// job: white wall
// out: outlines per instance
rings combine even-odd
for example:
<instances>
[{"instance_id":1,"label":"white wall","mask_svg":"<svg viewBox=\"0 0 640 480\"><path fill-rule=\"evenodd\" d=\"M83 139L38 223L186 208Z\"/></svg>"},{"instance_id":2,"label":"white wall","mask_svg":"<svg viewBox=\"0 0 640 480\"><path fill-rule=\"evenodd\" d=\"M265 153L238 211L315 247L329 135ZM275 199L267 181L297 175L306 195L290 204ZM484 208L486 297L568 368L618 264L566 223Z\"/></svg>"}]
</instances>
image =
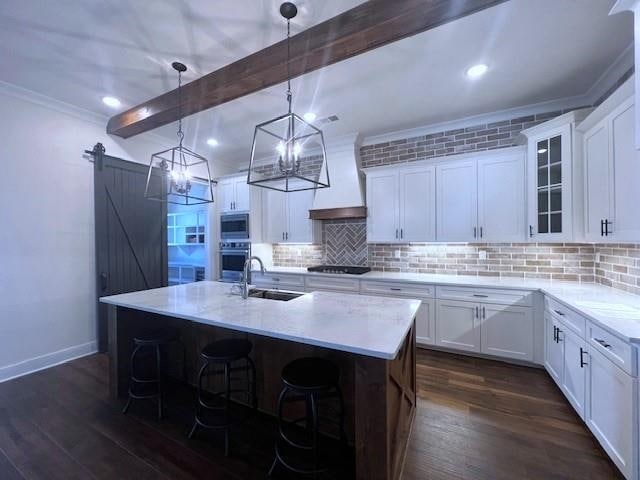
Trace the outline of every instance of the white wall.
<instances>
[{"instance_id":1,"label":"white wall","mask_svg":"<svg viewBox=\"0 0 640 480\"><path fill-rule=\"evenodd\" d=\"M93 165L82 152L100 141L106 148L107 154L144 163L148 161L150 154L166 146L157 136L149 135L123 140L105 134L106 119L19 89L0 83L0 238L0 381L94 351L96 347L96 316L94 230Z\"/></svg>"}]
</instances>

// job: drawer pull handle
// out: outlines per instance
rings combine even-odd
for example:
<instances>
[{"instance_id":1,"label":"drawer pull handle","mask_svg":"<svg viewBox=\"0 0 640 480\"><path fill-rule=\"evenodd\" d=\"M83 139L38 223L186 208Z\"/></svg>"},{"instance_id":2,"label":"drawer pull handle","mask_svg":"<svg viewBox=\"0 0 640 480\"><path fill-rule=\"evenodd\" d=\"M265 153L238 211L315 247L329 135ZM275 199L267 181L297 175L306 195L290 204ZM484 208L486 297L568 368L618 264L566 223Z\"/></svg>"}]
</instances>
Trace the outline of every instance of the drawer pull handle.
<instances>
[{"instance_id":1,"label":"drawer pull handle","mask_svg":"<svg viewBox=\"0 0 640 480\"><path fill-rule=\"evenodd\" d=\"M277 282L280 281L280 278L274 277L272 277L272 280Z\"/></svg>"},{"instance_id":2,"label":"drawer pull handle","mask_svg":"<svg viewBox=\"0 0 640 480\"><path fill-rule=\"evenodd\" d=\"M393 291L402 291L402 289L401 288L397 288L391 287L390 290Z\"/></svg>"},{"instance_id":3,"label":"drawer pull handle","mask_svg":"<svg viewBox=\"0 0 640 480\"><path fill-rule=\"evenodd\" d=\"M561 316L565 316L565 313L562 312L558 310L554 310L555 313Z\"/></svg>"},{"instance_id":4,"label":"drawer pull handle","mask_svg":"<svg viewBox=\"0 0 640 480\"><path fill-rule=\"evenodd\" d=\"M563 341L561 337L560 339L560 333L561 333L564 331L558 327L557 329L556 338L556 343L559 343Z\"/></svg>"},{"instance_id":5,"label":"drawer pull handle","mask_svg":"<svg viewBox=\"0 0 640 480\"><path fill-rule=\"evenodd\" d=\"M488 298L489 296L490 295L480 294L473 294L473 297L480 298Z\"/></svg>"},{"instance_id":6,"label":"drawer pull handle","mask_svg":"<svg viewBox=\"0 0 640 480\"><path fill-rule=\"evenodd\" d=\"M610 349L613 347L605 341L606 340L594 338L594 340L600 344L605 348Z\"/></svg>"}]
</instances>

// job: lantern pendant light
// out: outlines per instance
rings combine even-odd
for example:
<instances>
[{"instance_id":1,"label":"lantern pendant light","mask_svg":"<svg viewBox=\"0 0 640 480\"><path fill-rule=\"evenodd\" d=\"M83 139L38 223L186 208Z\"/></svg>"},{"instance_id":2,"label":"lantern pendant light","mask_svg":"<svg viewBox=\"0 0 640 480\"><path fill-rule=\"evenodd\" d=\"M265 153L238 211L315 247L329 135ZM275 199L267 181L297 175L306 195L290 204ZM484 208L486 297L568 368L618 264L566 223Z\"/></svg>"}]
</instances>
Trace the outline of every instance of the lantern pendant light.
<instances>
[{"instance_id":1,"label":"lantern pendant light","mask_svg":"<svg viewBox=\"0 0 640 480\"><path fill-rule=\"evenodd\" d=\"M247 179L248 184L285 192L326 188L330 186L325 145L322 131L292 111L292 100L290 62L291 58L290 31L290 22L297 14L297 8L292 2L284 2L280 8L280 12L287 22L287 85L286 98L288 105L288 113L255 126L249 169Z\"/></svg>"},{"instance_id":2,"label":"lantern pendant light","mask_svg":"<svg viewBox=\"0 0 640 480\"><path fill-rule=\"evenodd\" d=\"M208 161L202 156L183 146L184 134L182 130L181 100L182 74L188 68L180 62L173 62L171 67L178 72L178 87L177 91L179 112L178 129L177 135L179 140L178 146L153 154L149 166L145 191L145 198L181 205L195 205L213 202L213 185ZM205 188L194 188L194 182Z\"/></svg>"}]
</instances>

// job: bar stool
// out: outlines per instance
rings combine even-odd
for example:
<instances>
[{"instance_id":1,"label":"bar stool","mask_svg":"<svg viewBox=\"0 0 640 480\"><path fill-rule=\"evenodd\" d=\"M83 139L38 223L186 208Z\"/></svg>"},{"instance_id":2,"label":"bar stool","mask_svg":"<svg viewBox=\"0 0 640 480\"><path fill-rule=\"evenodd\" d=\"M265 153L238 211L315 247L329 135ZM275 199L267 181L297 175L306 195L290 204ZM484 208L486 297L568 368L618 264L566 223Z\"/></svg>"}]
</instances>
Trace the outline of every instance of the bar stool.
<instances>
[{"instance_id":1,"label":"bar stool","mask_svg":"<svg viewBox=\"0 0 640 480\"><path fill-rule=\"evenodd\" d=\"M329 467L327 460L320 462L318 440L319 425L318 400L337 399L339 408L334 409L338 419L322 417L322 420L338 425L341 442L346 443L347 439L344 427L344 401L339 384L339 368L324 358L307 357L294 360L284 367L281 375L284 386L279 396L277 410L279 434L275 447L275 458L268 474L269 478L278 464L299 475L314 475L327 471ZM306 415L291 421L285 421L283 417L284 404L305 401ZM306 425L306 433L294 441L291 436L295 427L300 427L303 421ZM294 456L303 457L302 462Z\"/></svg>"},{"instance_id":2,"label":"bar stool","mask_svg":"<svg viewBox=\"0 0 640 480\"><path fill-rule=\"evenodd\" d=\"M229 456L229 430L233 422L230 416L230 409L231 395L235 393L246 393L247 401L253 411L257 410L256 373L254 362L249 356L253 346L249 340L237 338L230 338L215 341L205 346L200 355L203 363L199 371L198 378L197 402L194 423L188 437L192 439L198 428L218 430L224 430L225 437L224 446L224 455ZM204 377L223 375L223 389L215 392L205 392L202 384ZM246 388L232 388L232 383L242 379L238 376L233 378L232 373L245 371ZM213 423L206 418L207 411L220 414ZM244 365L232 366L232 364L244 359ZM205 396L211 397L206 401Z\"/></svg>"},{"instance_id":3,"label":"bar stool","mask_svg":"<svg viewBox=\"0 0 640 480\"><path fill-rule=\"evenodd\" d=\"M163 411L162 366L162 348L173 343L179 343L180 335L180 331L175 328L162 328L143 332L135 336L133 340L135 347L130 358L131 368L130 386L128 392L128 399L122 412L125 415L134 399L157 399L158 409L158 419L162 419ZM155 375L147 378L142 378L136 374L137 367L142 367L136 359L145 351L151 353L155 350Z\"/></svg>"}]
</instances>

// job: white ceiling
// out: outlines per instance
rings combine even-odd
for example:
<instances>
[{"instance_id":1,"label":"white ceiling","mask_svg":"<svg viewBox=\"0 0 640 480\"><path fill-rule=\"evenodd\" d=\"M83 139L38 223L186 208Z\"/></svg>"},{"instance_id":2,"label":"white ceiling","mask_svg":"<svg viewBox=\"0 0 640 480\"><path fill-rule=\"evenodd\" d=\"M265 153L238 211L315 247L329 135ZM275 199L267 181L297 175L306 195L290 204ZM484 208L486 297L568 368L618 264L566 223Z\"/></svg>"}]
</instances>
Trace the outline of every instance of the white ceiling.
<instances>
[{"instance_id":1,"label":"white ceiling","mask_svg":"<svg viewBox=\"0 0 640 480\"><path fill-rule=\"evenodd\" d=\"M613 0L512 0L504 4L301 77L294 81L294 110L300 114L311 110L321 117L336 114L341 120L323 127L327 137L353 132L372 135L587 93L587 91L634 39L631 15L607 16ZM188 64L187 82L279 40L284 36L284 25L278 13L279 0L155 0L151 9L149 0L1 0L0 5L0 79L103 115L116 113L101 103L102 96L111 95L121 98L125 109L175 87L176 79L169 65L175 59ZM286 111L282 84L190 117L185 125L189 145L213 157L246 164L254 125ZM357 5L361 0L297 0L301 12L293 28L294 33ZM463 72L475 63L486 63L490 69L483 78L471 82ZM158 128L155 133L175 139L174 125ZM221 144L213 150L204 142L214 136Z\"/></svg>"}]
</instances>

